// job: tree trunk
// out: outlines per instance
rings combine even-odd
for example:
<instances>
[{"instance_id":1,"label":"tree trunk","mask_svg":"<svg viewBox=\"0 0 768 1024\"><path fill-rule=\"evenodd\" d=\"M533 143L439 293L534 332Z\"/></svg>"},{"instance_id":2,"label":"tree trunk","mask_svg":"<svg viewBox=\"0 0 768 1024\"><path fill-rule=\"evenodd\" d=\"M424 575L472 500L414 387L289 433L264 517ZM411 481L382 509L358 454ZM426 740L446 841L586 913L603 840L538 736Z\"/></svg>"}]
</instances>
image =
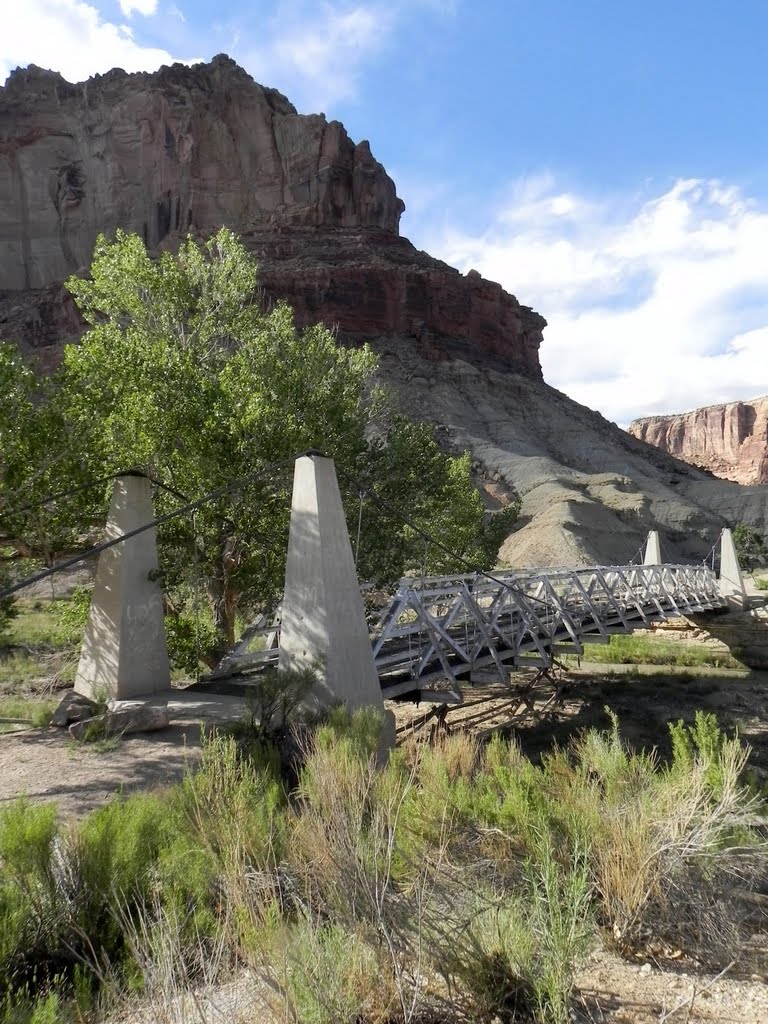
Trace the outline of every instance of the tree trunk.
<instances>
[{"instance_id":1,"label":"tree trunk","mask_svg":"<svg viewBox=\"0 0 768 1024\"><path fill-rule=\"evenodd\" d=\"M217 574L209 583L209 595L215 628L222 637L228 650L235 645L236 610L239 594L233 584L232 577L238 563L236 547L237 543L236 539L227 535L221 537Z\"/></svg>"}]
</instances>

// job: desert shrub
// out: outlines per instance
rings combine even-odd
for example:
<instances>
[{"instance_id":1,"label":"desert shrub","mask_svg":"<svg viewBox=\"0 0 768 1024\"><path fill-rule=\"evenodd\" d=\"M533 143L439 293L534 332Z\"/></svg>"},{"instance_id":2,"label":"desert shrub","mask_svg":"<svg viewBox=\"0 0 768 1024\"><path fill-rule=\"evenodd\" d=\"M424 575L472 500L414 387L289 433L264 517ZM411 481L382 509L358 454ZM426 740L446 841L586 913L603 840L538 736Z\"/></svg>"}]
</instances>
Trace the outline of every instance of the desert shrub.
<instances>
[{"instance_id":1,"label":"desert shrub","mask_svg":"<svg viewBox=\"0 0 768 1024\"><path fill-rule=\"evenodd\" d=\"M59 890L56 856L59 833L54 805L33 805L21 797L0 814L0 978L5 986L23 984L34 970L47 964L55 971L57 958L60 952L60 922L64 910Z\"/></svg>"},{"instance_id":2,"label":"desert shrub","mask_svg":"<svg viewBox=\"0 0 768 1024\"><path fill-rule=\"evenodd\" d=\"M451 858L484 856L491 862L497 883L519 892L521 873L534 863L544 841L562 873L586 870L597 919L623 950L643 946L652 933L660 942L676 943L717 961L724 934L736 939L739 911L728 895L737 878L743 888L754 875L754 830L750 824L756 805L739 783L747 755L736 740L722 736L713 717L700 716L694 728L675 727L677 753L672 767L663 770L654 754L630 751L623 743L613 715L608 731L588 730L568 748L544 756L538 767L526 759L515 744L494 738L475 767L451 775L441 746L420 755L417 792L406 804L406 819L427 842L449 814L461 838L451 849ZM547 929L555 936L555 921Z\"/></svg>"},{"instance_id":3,"label":"desert shrub","mask_svg":"<svg viewBox=\"0 0 768 1024\"><path fill-rule=\"evenodd\" d=\"M576 970L596 939L591 907L591 885L586 851L577 851L575 858L563 864L556 855L552 834L542 832L531 855L523 860L515 873L497 872L495 863L477 859L455 874L454 886L441 913L438 939L431 935L433 961L445 975L449 987L460 992L461 1009L468 1019L534 1020L542 1024L565 1024L569 1017Z\"/></svg>"},{"instance_id":4,"label":"desert shrub","mask_svg":"<svg viewBox=\"0 0 768 1024\"><path fill-rule=\"evenodd\" d=\"M289 728L296 723L302 703L311 691L317 680L317 673L314 668L306 667L299 669L282 669L270 668L261 673L257 681L249 690L246 701L247 705L247 715L244 725L246 733L264 741L275 734L276 730Z\"/></svg>"},{"instance_id":5,"label":"desert shrub","mask_svg":"<svg viewBox=\"0 0 768 1024\"><path fill-rule=\"evenodd\" d=\"M555 855L554 840L551 833L545 831L539 838L533 854L526 862L527 900L533 937L533 965L529 975L540 1019L548 1024L567 1024L576 970L593 942L594 934L591 917L591 883L587 850L577 846L568 865L562 866Z\"/></svg>"},{"instance_id":6,"label":"desert shrub","mask_svg":"<svg viewBox=\"0 0 768 1024\"><path fill-rule=\"evenodd\" d=\"M271 1008L281 1019L298 1024L333 1024L362 1021L379 1024L392 1021L397 1004L396 988L379 941L369 930L359 926L351 930L347 926L331 922L322 922L303 914L274 934L269 952L270 962L269 976L273 986Z\"/></svg>"},{"instance_id":7,"label":"desert shrub","mask_svg":"<svg viewBox=\"0 0 768 1024\"><path fill-rule=\"evenodd\" d=\"M737 737L728 738L721 730L714 714L697 710L693 726L686 726L683 720L669 724L673 754L672 772L682 775L693 771L698 762L704 772L705 780L715 799L721 796L728 777L732 776L735 767L742 759L746 764L746 756Z\"/></svg>"},{"instance_id":8,"label":"desert shrub","mask_svg":"<svg viewBox=\"0 0 768 1024\"><path fill-rule=\"evenodd\" d=\"M86 818L72 836L74 895L77 929L87 936L98 936L105 956L112 960L122 951L123 943L122 931L112 912L116 899L131 906L140 905L146 898L152 884L154 869L162 850L169 845L171 838L169 818L166 803L158 796L138 794L125 799L116 799Z\"/></svg>"},{"instance_id":9,"label":"desert shrub","mask_svg":"<svg viewBox=\"0 0 768 1024\"><path fill-rule=\"evenodd\" d=\"M564 1024L569 1013L574 975L599 926L626 953L659 941L712 960L731 954L741 940L737 888L749 886L765 864L765 849L755 844L752 820L756 806L740 783L747 752L708 716L674 727L672 766L624 746L615 716L608 730L586 732L566 749L552 751L534 766L515 743L496 738L484 747L461 735L380 755L381 716L333 709L312 734L305 728L297 787L287 789L275 749L264 740L219 734L204 737L200 765L164 795L121 798L65 829L57 824L54 810L20 803L0 814L0 987L24 995L26 1012L48 991L70 995L80 971L87 987L141 988L151 1005L161 1009L190 986L211 983L237 962L247 961L275 994L270 1006L291 1021L353 1020L358 1024L417 1021L435 998L449 998L468 1019L534 1020L539 1024Z\"/></svg>"}]
</instances>

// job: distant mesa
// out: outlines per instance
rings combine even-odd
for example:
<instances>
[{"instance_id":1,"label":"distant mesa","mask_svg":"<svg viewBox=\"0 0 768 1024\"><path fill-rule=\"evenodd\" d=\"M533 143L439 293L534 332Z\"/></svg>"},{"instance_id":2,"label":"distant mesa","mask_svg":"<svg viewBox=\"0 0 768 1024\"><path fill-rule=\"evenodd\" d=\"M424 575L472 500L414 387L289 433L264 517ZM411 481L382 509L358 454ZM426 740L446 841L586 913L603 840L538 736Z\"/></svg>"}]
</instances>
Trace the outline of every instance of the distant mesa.
<instances>
[{"instance_id":1,"label":"distant mesa","mask_svg":"<svg viewBox=\"0 0 768 1024\"><path fill-rule=\"evenodd\" d=\"M746 485L768 485L768 396L746 402L740 401L700 408L690 412L674 415L648 417L635 420L628 429L631 434L691 464L707 470L719 477Z\"/></svg>"}]
</instances>

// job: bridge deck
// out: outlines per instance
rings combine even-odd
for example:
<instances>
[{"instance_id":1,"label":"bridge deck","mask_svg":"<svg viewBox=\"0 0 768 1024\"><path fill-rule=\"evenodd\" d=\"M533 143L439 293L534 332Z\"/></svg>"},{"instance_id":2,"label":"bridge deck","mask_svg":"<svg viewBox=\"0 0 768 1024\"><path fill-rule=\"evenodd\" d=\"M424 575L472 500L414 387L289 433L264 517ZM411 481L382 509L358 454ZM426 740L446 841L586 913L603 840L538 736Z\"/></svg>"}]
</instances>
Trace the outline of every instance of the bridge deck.
<instances>
[{"instance_id":1,"label":"bridge deck","mask_svg":"<svg viewBox=\"0 0 768 1024\"><path fill-rule=\"evenodd\" d=\"M385 698L428 700L461 700L460 681L475 672L495 669L503 679L511 667L532 666L549 667L557 653L581 652L583 643L606 641L612 633L627 633L654 620L682 614L709 611L726 607L714 573L705 566L672 565L607 567L431 577L403 579L372 630L373 652ZM248 630L236 649L226 657L209 678L216 681L277 662L279 627L264 626ZM252 653L249 649L257 635L266 636L266 650Z\"/></svg>"}]
</instances>

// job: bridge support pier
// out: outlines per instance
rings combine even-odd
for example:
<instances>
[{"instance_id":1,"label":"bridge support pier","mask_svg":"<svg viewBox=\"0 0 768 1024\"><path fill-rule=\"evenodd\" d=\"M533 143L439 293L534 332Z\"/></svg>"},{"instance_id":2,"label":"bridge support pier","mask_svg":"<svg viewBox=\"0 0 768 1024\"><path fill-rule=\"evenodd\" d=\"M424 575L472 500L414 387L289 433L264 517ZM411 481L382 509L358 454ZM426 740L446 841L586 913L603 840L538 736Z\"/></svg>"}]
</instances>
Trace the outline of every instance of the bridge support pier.
<instances>
[{"instance_id":1,"label":"bridge support pier","mask_svg":"<svg viewBox=\"0 0 768 1024\"><path fill-rule=\"evenodd\" d=\"M651 530L648 535L643 562L644 565L662 565L662 560L659 531Z\"/></svg>"},{"instance_id":2,"label":"bridge support pier","mask_svg":"<svg viewBox=\"0 0 768 1024\"><path fill-rule=\"evenodd\" d=\"M75 681L75 691L91 698L111 698L122 700L170 689L170 672L164 629L163 599L160 584L149 576L158 569L155 528L151 528L102 552L99 557L92 600ZM112 540L153 520L150 481L141 475L125 475L115 480L104 539Z\"/></svg>"},{"instance_id":3,"label":"bridge support pier","mask_svg":"<svg viewBox=\"0 0 768 1024\"><path fill-rule=\"evenodd\" d=\"M723 528L721 536L721 542L719 587L721 596L727 600L728 604L736 608L744 608L746 603L746 591L739 563L732 531L728 528Z\"/></svg>"},{"instance_id":4,"label":"bridge support pier","mask_svg":"<svg viewBox=\"0 0 768 1024\"><path fill-rule=\"evenodd\" d=\"M362 707L373 707L385 715L384 746L394 746L394 715L385 711L333 460L316 455L307 455L296 459L281 629L279 668L283 670L313 666L318 674L318 681L308 699L309 706L319 710L341 700L351 712Z\"/></svg>"}]
</instances>

